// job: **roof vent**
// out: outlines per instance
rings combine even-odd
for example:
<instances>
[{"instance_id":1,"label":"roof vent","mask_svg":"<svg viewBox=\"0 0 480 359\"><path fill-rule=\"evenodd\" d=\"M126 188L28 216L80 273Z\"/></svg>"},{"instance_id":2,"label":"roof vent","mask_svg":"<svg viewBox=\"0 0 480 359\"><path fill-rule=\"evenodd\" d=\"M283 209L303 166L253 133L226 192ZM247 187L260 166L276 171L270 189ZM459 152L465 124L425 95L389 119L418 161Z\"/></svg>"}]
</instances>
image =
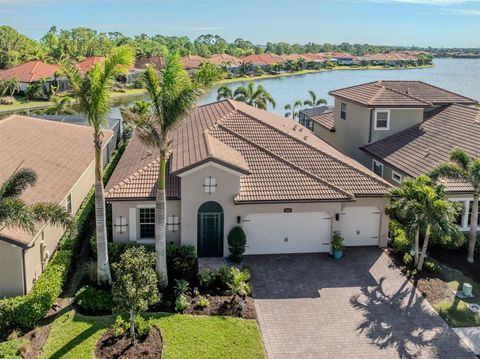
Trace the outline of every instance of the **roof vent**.
<instances>
[{"instance_id":1,"label":"roof vent","mask_svg":"<svg viewBox=\"0 0 480 359\"><path fill-rule=\"evenodd\" d=\"M428 150L427 150L424 155L424 158L428 157L430 155L430 151Z\"/></svg>"},{"instance_id":2,"label":"roof vent","mask_svg":"<svg viewBox=\"0 0 480 359\"><path fill-rule=\"evenodd\" d=\"M305 136L303 138L306 142L308 138L308 136Z\"/></svg>"}]
</instances>

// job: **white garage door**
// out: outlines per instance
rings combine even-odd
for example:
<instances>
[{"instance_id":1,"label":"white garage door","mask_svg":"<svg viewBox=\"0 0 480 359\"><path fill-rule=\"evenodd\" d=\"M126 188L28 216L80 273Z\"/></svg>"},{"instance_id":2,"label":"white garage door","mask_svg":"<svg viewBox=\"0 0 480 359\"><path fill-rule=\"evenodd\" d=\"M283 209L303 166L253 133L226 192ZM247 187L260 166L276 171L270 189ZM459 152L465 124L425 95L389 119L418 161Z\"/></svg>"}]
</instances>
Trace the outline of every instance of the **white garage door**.
<instances>
[{"instance_id":1,"label":"white garage door","mask_svg":"<svg viewBox=\"0 0 480 359\"><path fill-rule=\"evenodd\" d=\"M377 207L346 207L341 213L341 235L344 239L344 244L347 246L358 246L379 245L380 216L380 212Z\"/></svg>"},{"instance_id":2,"label":"white garage door","mask_svg":"<svg viewBox=\"0 0 480 359\"><path fill-rule=\"evenodd\" d=\"M331 224L331 219L329 214L324 212L300 212L298 213L268 213L250 214L244 217L242 226L246 234L247 242L247 246L245 254L265 254L290 253L327 252L329 248Z\"/></svg>"}]
</instances>

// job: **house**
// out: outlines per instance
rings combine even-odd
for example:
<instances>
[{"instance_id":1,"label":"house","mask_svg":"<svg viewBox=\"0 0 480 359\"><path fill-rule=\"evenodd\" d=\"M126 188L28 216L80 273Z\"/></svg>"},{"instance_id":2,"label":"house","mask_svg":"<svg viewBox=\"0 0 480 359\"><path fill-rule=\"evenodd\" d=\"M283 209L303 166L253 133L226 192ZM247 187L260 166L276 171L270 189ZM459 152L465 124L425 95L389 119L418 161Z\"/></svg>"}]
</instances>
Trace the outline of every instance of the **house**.
<instances>
[{"instance_id":1,"label":"house","mask_svg":"<svg viewBox=\"0 0 480 359\"><path fill-rule=\"evenodd\" d=\"M271 70L271 65L283 63L285 60L280 56L275 54L269 53L265 53L263 54L254 54L242 57L241 60L247 63L251 63L254 68L258 66L267 71Z\"/></svg>"},{"instance_id":2,"label":"house","mask_svg":"<svg viewBox=\"0 0 480 359\"><path fill-rule=\"evenodd\" d=\"M448 162L450 151L456 147L464 148L471 157L479 158L480 152L480 109L458 104L452 104L426 113L423 122L383 139L367 145L361 148L372 160L372 167L386 179L398 184L405 176L416 177L424 173L428 173L438 164ZM446 179L444 182L447 188L447 193L450 200L461 202L464 210L458 221L460 228L465 231L469 230L472 211L472 198L473 188L470 184L457 180Z\"/></svg>"},{"instance_id":3,"label":"house","mask_svg":"<svg viewBox=\"0 0 480 359\"><path fill-rule=\"evenodd\" d=\"M330 58L330 60L336 61L338 65L345 66L350 66L354 64L354 61L355 57L349 54L342 52L333 52L329 54Z\"/></svg>"},{"instance_id":4,"label":"house","mask_svg":"<svg viewBox=\"0 0 480 359\"><path fill-rule=\"evenodd\" d=\"M79 70L81 73L85 73L98 63L102 63L104 62L106 58L102 56L90 56L92 57L88 57L82 61L78 62L76 65Z\"/></svg>"},{"instance_id":5,"label":"house","mask_svg":"<svg viewBox=\"0 0 480 359\"><path fill-rule=\"evenodd\" d=\"M196 69L198 69L203 61L206 59L202 57L197 55L188 55L181 58L181 61L185 68L190 74L194 73Z\"/></svg>"},{"instance_id":6,"label":"house","mask_svg":"<svg viewBox=\"0 0 480 359\"><path fill-rule=\"evenodd\" d=\"M227 54L215 54L211 56L206 60L212 64L220 66L224 65L229 71L234 72L238 72L241 62L242 62L240 58Z\"/></svg>"},{"instance_id":7,"label":"house","mask_svg":"<svg viewBox=\"0 0 480 359\"><path fill-rule=\"evenodd\" d=\"M480 132L478 128L479 110L468 106L477 105L477 101L441 88L419 81L377 81L335 90L328 92L335 100L333 111L326 110L314 116L312 131L319 137L346 155L355 159L394 185L399 183L404 176L417 176L422 173L427 173L437 164L448 161L448 154L455 147L462 147L473 156L480 154ZM472 189L463 183L447 183L447 189L452 198L472 198Z\"/></svg>"},{"instance_id":8,"label":"house","mask_svg":"<svg viewBox=\"0 0 480 359\"><path fill-rule=\"evenodd\" d=\"M8 80L16 78L19 82L20 91L25 91L28 85L39 81L42 79L46 79L48 85L54 82L56 78L56 74L58 70L58 65L49 64L39 60L32 60L16 66L11 68L0 71L0 80Z\"/></svg>"},{"instance_id":9,"label":"house","mask_svg":"<svg viewBox=\"0 0 480 359\"><path fill-rule=\"evenodd\" d=\"M326 106L319 106L317 107L304 109L299 111L299 123L306 127L311 131L315 133L318 126L321 126L331 132L335 132L334 121L334 112L332 107Z\"/></svg>"},{"instance_id":10,"label":"house","mask_svg":"<svg viewBox=\"0 0 480 359\"><path fill-rule=\"evenodd\" d=\"M22 199L29 204L40 202L52 202L64 204L74 215L94 183L94 152L92 142L92 129L89 127L39 119L17 115L12 115L0 121L0 183L4 183L19 166L34 170L38 177L36 184L23 192ZM64 231L61 227L39 223L36 233L32 234L16 228L6 227L0 229L0 298L24 294L30 291L54 252ZM111 130L104 130L104 160L110 155L105 151L112 137Z\"/></svg>"},{"instance_id":11,"label":"house","mask_svg":"<svg viewBox=\"0 0 480 359\"><path fill-rule=\"evenodd\" d=\"M145 58L137 59L134 66L135 68L141 70L145 70L147 65L149 64L153 66L156 70L158 70L162 69L165 64L164 58L161 56L152 56Z\"/></svg>"},{"instance_id":12,"label":"house","mask_svg":"<svg viewBox=\"0 0 480 359\"><path fill-rule=\"evenodd\" d=\"M384 196L391 185L357 162L339 152L304 127L292 120L233 100L226 100L197 107L184 120L171 136L171 151L167 166L167 241L195 246L199 256L228 256L227 235L233 227L239 225L244 229L247 239L246 254L329 252L332 232L340 231L347 246L370 245L385 246L387 241L388 218L385 214L386 200ZM106 200L112 204L113 242L154 243L154 218L158 156L134 135L106 187Z\"/></svg>"}]
</instances>

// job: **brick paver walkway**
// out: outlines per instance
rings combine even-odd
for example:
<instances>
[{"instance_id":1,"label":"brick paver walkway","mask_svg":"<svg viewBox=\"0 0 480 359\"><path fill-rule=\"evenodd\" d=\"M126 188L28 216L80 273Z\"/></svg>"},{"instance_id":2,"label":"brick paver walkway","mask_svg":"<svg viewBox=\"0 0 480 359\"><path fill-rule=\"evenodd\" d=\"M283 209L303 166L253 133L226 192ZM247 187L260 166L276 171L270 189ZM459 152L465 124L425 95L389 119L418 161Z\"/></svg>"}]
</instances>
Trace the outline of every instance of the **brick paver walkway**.
<instances>
[{"instance_id":1,"label":"brick paver walkway","mask_svg":"<svg viewBox=\"0 0 480 359\"><path fill-rule=\"evenodd\" d=\"M255 305L267 354L270 359L301 358L383 358L475 358L474 354L447 325L391 262L386 254L377 248L356 248L348 250L344 259L336 262L325 254L251 256L246 258L246 264L252 265Z\"/></svg>"}]
</instances>

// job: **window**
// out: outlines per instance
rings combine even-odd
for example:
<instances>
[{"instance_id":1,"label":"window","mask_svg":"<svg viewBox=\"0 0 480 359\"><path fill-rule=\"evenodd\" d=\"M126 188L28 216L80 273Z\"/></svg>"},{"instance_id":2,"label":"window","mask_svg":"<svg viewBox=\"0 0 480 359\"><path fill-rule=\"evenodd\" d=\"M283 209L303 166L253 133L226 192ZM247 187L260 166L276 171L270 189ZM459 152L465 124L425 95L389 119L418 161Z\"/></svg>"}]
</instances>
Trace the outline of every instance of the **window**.
<instances>
[{"instance_id":1,"label":"window","mask_svg":"<svg viewBox=\"0 0 480 359\"><path fill-rule=\"evenodd\" d=\"M179 230L179 224L180 226L179 218L178 216L172 215L167 218L167 230L173 232L178 232Z\"/></svg>"},{"instance_id":2,"label":"window","mask_svg":"<svg viewBox=\"0 0 480 359\"><path fill-rule=\"evenodd\" d=\"M311 131L315 130L314 129L314 122L310 119L306 117L304 117L304 118L300 120L300 124L304 126L310 130Z\"/></svg>"},{"instance_id":3,"label":"window","mask_svg":"<svg viewBox=\"0 0 480 359\"><path fill-rule=\"evenodd\" d=\"M72 214L72 201L71 194L68 194L66 201L66 208L69 213Z\"/></svg>"},{"instance_id":4,"label":"window","mask_svg":"<svg viewBox=\"0 0 480 359\"><path fill-rule=\"evenodd\" d=\"M341 119L346 120L346 115L347 105L345 103L341 103L340 113L340 117Z\"/></svg>"},{"instance_id":5,"label":"window","mask_svg":"<svg viewBox=\"0 0 480 359\"><path fill-rule=\"evenodd\" d=\"M473 201L470 201L469 203L469 207L468 216L467 225L470 226L471 222L472 215L473 209ZM480 212L479 210L478 219L478 225L480 225ZM480 202L479 203L480 205Z\"/></svg>"},{"instance_id":6,"label":"window","mask_svg":"<svg viewBox=\"0 0 480 359\"><path fill-rule=\"evenodd\" d=\"M139 211L140 238L155 238L155 208L140 208Z\"/></svg>"},{"instance_id":7,"label":"window","mask_svg":"<svg viewBox=\"0 0 480 359\"><path fill-rule=\"evenodd\" d=\"M388 110L375 110L375 122L374 129L377 130L389 130L390 111Z\"/></svg>"},{"instance_id":8,"label":"window","mask_svg":"<svg viewBox=\"0 0 480 359\"><path fill-rule=\"evenodd\" d=\"M463 201L454 201L461 204L461 209L457 215L456 218L456 223L459 227L463 227L463 222L465 211L465 202Z\"/></svg>"},{"instance_id":9,"label":"window","mask_svg":"<svg viewBox=\"0 0 480 359\"><path fill-rule=\"evenodd\" d=\"M383 177L383 164L375 160L373 160L372 164L372 168L373 172L381 177Z\"/></svg>"},{"instance_id":10,"label":"window","mask_svg":"<svg viewBox=\"0 0 480 359\"><path fill-rule=\"evenodd\" d=\"M216 179L215 177L208 176L210 177L205 177L204 182L204 184L205 192L210 194L216 192L216 186L217 188Z\"/></svg>"},{"instance_id":11,"label":"window","mask_svg":"<svg viewBox=\"0 0 480 359\"><path fill-rule=\"evenodd\" d=\"M395 171L392 171L392 180L393 180L398 183L400 183L402 179L402 175Z\"/></svg>"}]
</instances>

